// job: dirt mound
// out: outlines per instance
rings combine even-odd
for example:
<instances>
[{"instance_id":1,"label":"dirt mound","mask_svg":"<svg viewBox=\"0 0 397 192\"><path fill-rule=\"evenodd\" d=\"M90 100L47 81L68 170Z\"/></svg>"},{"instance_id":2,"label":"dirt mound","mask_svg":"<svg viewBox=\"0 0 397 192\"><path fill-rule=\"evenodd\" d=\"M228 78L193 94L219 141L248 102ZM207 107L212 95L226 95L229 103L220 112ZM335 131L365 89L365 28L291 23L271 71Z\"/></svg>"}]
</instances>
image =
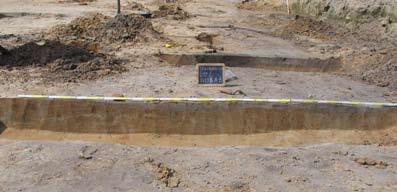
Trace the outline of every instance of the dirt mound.
<instances>
[{"instance_id":1,"label":"dirt mound","mask_svg":"<svg viewBox=\"0 0 397 192\"><path fill-rule=\"evenodd\" d=\"M279 0L244 0L236 6L240 9L250 10L255 11L283 11L287 12L287 7L288 6L284 5L284 2Z\"/></svg>"},{"instance_id":2,"label":"dirt mound","mask_svg":"<svg viewBox=\"0 0 397 192\"><path fill-rule=\"evenodd\" d=\"M393 0L326 0L292 0L292 12L299 14L307 14L312 16L321 17L333 18L347 22L353 24L366 22L373 19L387 16L391 17L393 20L397 20L397 1Z\"/></svg>"},{"instance_id":3,"label":"dirt mound","mask_svg":"<svg viewBox=\"0 0 397 192\"><path fill-rule=\"evenodd\" d=\"M273 35L288 39L297 41L301 44L306 39L299 36L307 37L325 42L329 42L334 45L335 49L331 48L324 52L332 53L341 56L346 73L353 76L357 79L360 79L375 85L383 87L389 87L393 89L397 89L397 74L396 70L397 60L397 49L395 49L395 40L397 37L397 31L390 28L392 22L389 18L375 19L368 23L364 23L353 29L333 20L326 19L322 20L307 16L296 16L295 19L291 20L284 26L274 31ZM304 46L311 47L310 43Z\"/></svg>"},{"instance_id":4,"label":"dirt mound","mask_svg":"<svg viewBox=\"0 0 397 192\"><path fill-rule=\"evenodd\" d=\"M172 19L177 20L184 20L190 18L190 17L189 13L185 11L179 6L175 4L166 4L159 6L159 9L153 12L153 18L168 17L169 15Z\"/></svg>"},{"instance_id":5,"label":"dirt mound","mask_svg":"<svg viewBox=\"0 0 397 192\"><path fill-rule=\"evenodd\" d=\"M388 16L392 18L396 23L397 19L397 2L394 0L289 0L290 11L295 14L302 14L317 17L332 18L354 24L362 23L372 19ZM241 9L261 11L283 11L287 12L287 1L275 0L244 0L236 6Z\"/></svg>"},{"instance_id":6,"label":"dirt mound","mask_svg":"<svg viewBox=\"0 0 397 192\"><path fill-rule=\"evenodd\" d=\"M131 14L127 15L118 15L115 17L109 17L99 13L89 15L77 18L66 25L61 25L51 29L48 35L50 38L54 38L68 42L91 43L97 43L101 45L108 45L129 42L146 41L150 38L156 37L160 34L154 30L151 22L140 15Z\"/></svg>"},{"instance_id":7,"label":"dirt mound","mask_svg":"<svg viewBox=\"0 0 397 192\"><path fill-rule=\"evenodd\" d=\"M294 20L290 20L286 26L277 30L273 33L274 35L284 37L289 39L293 39L295 35L300 35L323 40L329 40L341 38L345 32L341 32L340 29L335 27L329 23L320 20L316 20L312 18L300 16L296 15Z\"/></svg>"},{"instance_id":8,"label":"dirt mound","mask_svg":"<svg viewBox=\"0 0 397 192\"><path fill-rule=\"evenodd\" d=\"M125 6L124 9L131 10L136 10L141 11L146 10L145 6L143 4L133 1L128 1L127 4L126 8Z\"/></svg>"},{"instance_id":9,"label":"dirt mound","mask_svg":"<svg viewBox=\"0 0 397 192\"><path fill-rule=\"evenodd\" d=\"M87 51L81 48L73 46L65 45L58 42L51 41L49 42L45 42L43 46L41 42L39 43L31 42L15 48L9 51L9 54L6 54L0 57L0 66L12 67L33 66L44 66L58 59L73 59L77 61L84 62L92 59L93 55Z\"/></svg>"},{"instance_id":10,"label":"dirt mound","mask_svg":"<svg viewBox=\"0 0 397 192\"><path fill-rule=\"evenodd\" d=\"M390 87L397 90L397 48L392 50L384 50L381 52L368 55L364 57L366 61L370 64L364 68L361 76L363 80L364 80L382 87Z\"/></svg>"},{"instance_id":11,"label":"dirt mound","mask_svg":"<svg viewBox=\"0 0 397 192\"><path fill-rule=\"evenodd\" d=\"M44 41L39 43L31 42L15 48L9 51L9 53L4 55L0 55L0 67L8 69L19 67L42 67L45 69L42 75L44 79L71 82L88 79L96 79L114 73L123 71L124 69L121 64L121 61L116 60L109 56L90 52L83 48L76 46L63 44L57 41Z\"/></svg>"}]
</instances>

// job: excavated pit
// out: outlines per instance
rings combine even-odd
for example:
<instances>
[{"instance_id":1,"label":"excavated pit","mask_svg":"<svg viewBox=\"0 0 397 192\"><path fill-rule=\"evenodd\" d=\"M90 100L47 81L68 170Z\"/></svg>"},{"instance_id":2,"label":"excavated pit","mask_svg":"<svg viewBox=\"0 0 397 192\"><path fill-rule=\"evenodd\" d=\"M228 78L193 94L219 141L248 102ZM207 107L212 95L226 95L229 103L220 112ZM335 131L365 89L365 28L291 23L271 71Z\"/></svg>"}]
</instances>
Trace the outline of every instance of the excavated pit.
<instances>
[{"instance_id":1,"label":"excavated pit","mask_svg":"<svg viewBox=\"0 0 397 192\"><path fill-rule=\"evenodd\" d=\"M301 103L233 102L130 102L75 100L26 99L0 99L0 129L2 133L0 137L16 139L62 140L66 139L79 140L89 140L140 145L203 146L236 145L262 145L279 146L303 144L332 142L339 143L372 143L387 142L391 145L396 145L397 141L392 140L397 134L397 107L372 107L335 104Z\"/></svg>"},{"instance_id":2,"label":"excavated pit","mask_svg":"<svg viewBox=\"0 0 397 192\"><path fill-rule=\"evenodd\" d=\"M333 72L339 70L341 67L340 63L340 59L332 57L324 59L316 58L298 58L276 57L271 57L251 55L237 54L210 53L206 54L160 54L159 56L162 60L166 61L171 64L174 64L179 66L184 65L194 65L198 63L223 63L227 66L232 67L241 67L262 68L272 70L288 71L311 72Z\"/></svg>"}]
</instances>

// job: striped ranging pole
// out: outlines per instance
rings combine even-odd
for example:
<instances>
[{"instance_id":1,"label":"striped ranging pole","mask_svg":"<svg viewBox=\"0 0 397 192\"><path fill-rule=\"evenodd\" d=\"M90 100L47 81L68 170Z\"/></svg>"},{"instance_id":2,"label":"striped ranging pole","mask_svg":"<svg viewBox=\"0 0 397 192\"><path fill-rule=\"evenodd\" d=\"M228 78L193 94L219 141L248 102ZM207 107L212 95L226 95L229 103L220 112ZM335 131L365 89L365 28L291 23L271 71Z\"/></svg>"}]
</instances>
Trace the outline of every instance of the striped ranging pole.
<instances>
[{"instance_id":1,"label":"striped ranging pole","mask_svg":"<svg viewBox=\"0 0 397 192\"><path fill-rule=\"evenodd\" d=\"M169 98L141 97L107 97L85 96L58 96L36 95L18 95L18 98L43 99L66 100L82 100L105 101L124 101L147 102L157 102L161 101L170 102L241 102L264 103L268 103L291 104L318 104L341 105L359 106L368 107L397 107L397 103L373 102L351 101L322 100L302 99L277 99L255 98Z\"/></svg>"}]
</instances>

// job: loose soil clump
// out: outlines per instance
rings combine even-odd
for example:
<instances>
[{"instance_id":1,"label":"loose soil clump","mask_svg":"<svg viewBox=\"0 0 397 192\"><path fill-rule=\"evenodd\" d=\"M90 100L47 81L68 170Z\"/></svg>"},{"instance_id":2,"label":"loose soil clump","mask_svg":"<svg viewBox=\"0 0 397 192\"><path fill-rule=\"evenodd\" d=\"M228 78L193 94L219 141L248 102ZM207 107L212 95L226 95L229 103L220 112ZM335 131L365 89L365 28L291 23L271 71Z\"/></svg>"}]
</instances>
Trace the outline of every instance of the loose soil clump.
<instances>
[{"instance_id":1,"label":"loose soil clump","mask_svg":"<svg viewBox=\"0 0 397 192\"><path fill-rule=\"evenodd\" d=\"M366 60L370 64L364 68L361 76L363 80L364 80L381 87L389 87L393 89L397 89L397 49L392 49L394 50L388 49L390 50L384 50L378 53L367 55L363 55Z\"/></svg>"},{"instance_id":2,"label":"loose soil clump","mask_svg":"<svg viewBox=\"0 0 397 192\"><path fill-rule=\"evenodd\" d=\"M121 72L125 70L121 61L114 59L110 56L91 52L83 48L76 46L63 44L57 41L45 41L37 43L35 42L30 42L10 50L8 54L0 55L0 68L9 69L27 67L40 67L44 69L42 75L44 79L52 81L71 82L75 82L79 80L91 80L100 78L110 74Z\"/></svg>"},{"instance_id":3,"label":"loose soil clump","mask_svg":"<svg viewBox=\"0 0 397 192\"><path fill-rule=\"evenodd\" d=\"M157 163L153 161L154 160L150 158L146 158L144 163L149 169L153 171L156 177L156 179L160 181L165 184L166 187L174 188L178 187L180 183L180 179L177 177L176 176L176 171L173 169L166 166L165 164L161 163Z\"/></svg>"},{"instance_id":4,"label":"loose soil clump","mask_svg":"<svg viewBox=\"0 0 397 192\"><path fill-rule=\"evenodd\" d=\"M385 169L388 165L389 164L384 161L380 160L376 160L368 158L356 158L354 161L359 164L365 166L374 166L378 168Z\"/></svg>"},{"instance_id":5,"label":"loose soil clump","mask_svg":"<svg viewBox=\"0 0 397 192\"><path fill-rule=\"evenodd\" d=\"M177 20L185 20L189 18L191 18L190 17L189 13L185 11L179 6L175 4L164 4L159 7L159 9L153 12L153 18L168 17L169 15L172 19Z\"/></svg>"}]
</instances>

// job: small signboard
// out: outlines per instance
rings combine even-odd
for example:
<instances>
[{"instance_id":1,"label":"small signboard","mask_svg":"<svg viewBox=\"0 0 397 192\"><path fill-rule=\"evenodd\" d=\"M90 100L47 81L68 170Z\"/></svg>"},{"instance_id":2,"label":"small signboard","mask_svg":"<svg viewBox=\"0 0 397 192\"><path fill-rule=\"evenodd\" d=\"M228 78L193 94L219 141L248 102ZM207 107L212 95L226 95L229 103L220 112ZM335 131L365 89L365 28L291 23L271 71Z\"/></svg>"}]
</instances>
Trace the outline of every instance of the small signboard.
<instances>
[{"instance_id":1,"label":"small signboard","mask_svg":"<svg viewBox=\"0 0 397 192\"><path fill-rule=\"evenodd\" d=\"M225 65L222 63L199 63L198 65L197 63L198 73L198 83L199 85L210 86L225 86L224 69Z\"/></svg>"}]
</instances>

